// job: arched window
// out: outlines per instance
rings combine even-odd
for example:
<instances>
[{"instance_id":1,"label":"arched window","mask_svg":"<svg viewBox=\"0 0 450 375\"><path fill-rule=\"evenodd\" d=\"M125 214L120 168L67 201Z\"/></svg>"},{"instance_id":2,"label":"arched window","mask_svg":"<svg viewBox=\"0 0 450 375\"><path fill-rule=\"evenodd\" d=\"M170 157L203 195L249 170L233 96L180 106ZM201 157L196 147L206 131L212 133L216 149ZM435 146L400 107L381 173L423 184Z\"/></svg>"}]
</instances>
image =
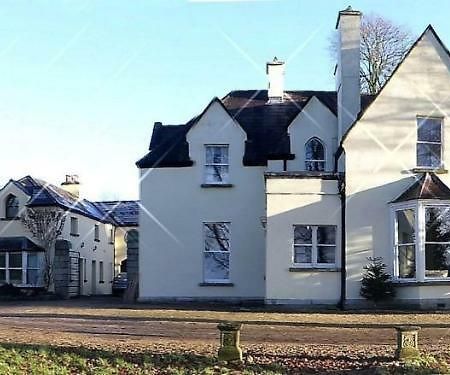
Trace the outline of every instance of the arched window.
<instances>
[{"instance_id":1,"label":"arched window","mask_svg":"<svg viewBox=\"0 0 450 375\"><path fill-rule=\"evenodd\" d=\"M325 149L323 144L320 139L314 137L309 140L305 145L305 167L307 171L325 171Z\"/></svg>"},{"instance_id":2,"label":"arched window","mask_svg":"<svg viewBox=\"0 0 450 375\"><path fill-rule=\"evenodd\" d=\"M17 197L11 194L7 197L6 202L6 206L5 215L7 219L10 219L18 217L19 209L19 202Z\"/></svg>"}]
</instances>

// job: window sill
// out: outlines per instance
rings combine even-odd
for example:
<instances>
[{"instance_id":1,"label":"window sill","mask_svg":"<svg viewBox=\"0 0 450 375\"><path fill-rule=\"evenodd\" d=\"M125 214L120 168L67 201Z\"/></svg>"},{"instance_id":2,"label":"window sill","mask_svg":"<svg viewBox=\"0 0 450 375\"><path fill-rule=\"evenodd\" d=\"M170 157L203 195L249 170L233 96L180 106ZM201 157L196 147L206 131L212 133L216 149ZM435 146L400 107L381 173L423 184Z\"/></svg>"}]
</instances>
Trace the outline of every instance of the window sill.
<instances>
[{"instance_id":1,"label":"window sill","mask_svg":"<svg viewBox=\"0 0 450 375\"><path fill-rule=\"evenodd\" d=\"M13 218L1 218L0 220L3 221L19 221L20 219L20 217L15 217Z\"/></svg>"},{"instance_id":2,"label":"window sill","mask_svg":"<svg viewBox=\"0 0 450 375\"><path fill-rule=\"evenodd\" d=\"M341 270L340 268L334 267L328 267L330 268L322 267L301 267L295 266L289 268L289 272L340 272Z\"/></svg>"},{"instance_id":3,"label":"window sill","mask_svg":"<svg viewBox=\"0 0 450 375\"><path fill-rule=\"evenodd\" d=\"M81 234L74 233L70 233L70 236L77 237L81 236L79 235Z\"/></svg>"},{"instance_id":4,"label":"window sill","mask_svg":"<svg viewBox=\"0 0 450 375\"><path fill-rule=\"evenodd\" d=\"M233 184L219 184L221 183L213 184L214 183L208 184L205 183L200 185L202 186L200 187L205 188L229 188L233 187Z\"/></svg>"},{"instance_id":5,"label":"window sill","mask_svg":"<svg viewBox=\"0 0 450 375\"><path fill-rule=\"evenodd\" d=\"M450 280L437 280L417 281L412 281L394 280L393 283L396 287L404 287L425 286L435 286L446 285L450 285Z\"/></svg>"},{"instance_id":6,"label":"window sill","mask_svg":"<svg viewBox=\"0 0 450 375\"><path fill-rule=\"evenodd\" d=\"M219 287L233 287L234 285L234 283L228 282L220 283L222 282L202 282L198 284L201 287L206 287L210 286Z\"/></svg>"},{"instance_id":7,"label":"window sill","mask_svg":"<svg viewBox=\"0 0 450 375\"><path fill-rule=\"evenodd\" d=\"M448 173L448 170L443 168L430 168L420 167L416 167L411 170L411 172L416 173L421 173L432 172L436 174L444 174Z\"/></svg>"}]
</instances>

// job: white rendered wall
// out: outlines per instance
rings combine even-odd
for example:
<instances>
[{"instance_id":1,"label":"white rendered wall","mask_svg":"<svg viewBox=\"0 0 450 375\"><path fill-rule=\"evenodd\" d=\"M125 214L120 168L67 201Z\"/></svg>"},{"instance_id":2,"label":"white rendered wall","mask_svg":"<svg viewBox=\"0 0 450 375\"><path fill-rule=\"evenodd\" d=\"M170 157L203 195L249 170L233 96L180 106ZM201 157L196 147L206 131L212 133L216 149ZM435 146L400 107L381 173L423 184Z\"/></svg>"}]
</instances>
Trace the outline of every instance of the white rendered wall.
<instances>
[{"instance_id":1,"label":"white rendered wall","mask_svg":"<svg viewBox=\"0 0 450 375\"><path fill-rule=\"evenodd\" d=\"M265 216L264 167L244 167L242 163L246 134L229 116L219 103L213 102L202 118L190 131L187 138L189 143L190 155L194 163L194 167L141 169L140 197L143 208L140 212L140 256L139 260L140 274L140 300L186 298L225 298L264 299L265 242L261 219ZM231 240L230 281L235 286L199 286L203 281L203 222L216 222L231 222ZM230 182L233 186L229 188L202 188L205 157L204 144L229 144Z\"/></svg>"},{"instance_id":2,"label":"white rendered wall","mask_svg":"<svg viewBox=\"0 0 450 375\"><path fill-rule=\"evenodd\" d=\"M295 160L287 160L287 166L289 171L298 171L305 170L305 145L307 141L314 137L319 138L323 143L325 147L326 162L325 167L325 171L333 171L334 165L334 154L337 148L337 118L326 106L315 97L312 97L308 103L289 126L288 131L290 138L291 153L295 154Z\"/></svg>"},{"instance_id":3,"label":"white rendered wall","mask_svg":"<svg viewBox=\"0 0 450 375\"><path fill-rule=\"evenodd\" d=\"M401 194L414 180L411 176L411 170L416 167L416 138L417 130L416 115L444 116L444 168L450 168L450 121L446 114L450 113L450 65L448 57L438 44L431 32L427 32L400 67L362 118L350 132L344 143L347 186L347 212L346 227L348 272L347 299L358 300L362 270L368 256L382 256L392 275L393 269L393 242L391 238L392 226L390 219L389 203ZM399 288L399 298L449 298L447 287L426 286L411 288ZM450 186L450 177L448 173L438 175L444 183Z\"/></svg>"},{"instance_id":4,"label":"white rendered wall","mask_svg":"<svg viewBox=\"0 0 450 375\"><path fill-rule=\"evenodd\" d=\"M267 254L266 271L266 302L271 303L298 304L321 304L337 303L340 296L340 273L336 270L340 268L340 201L337 188L337 181L333 180L285 178L267 178L266 182L267 196L267 217L266 250ZM288 269L293 266L293 228L295 224L314 225L336 225L336 268L325 271L321 269L312 270L306 269L299 272L293 272Z\"/></svg>"}]
</instances>

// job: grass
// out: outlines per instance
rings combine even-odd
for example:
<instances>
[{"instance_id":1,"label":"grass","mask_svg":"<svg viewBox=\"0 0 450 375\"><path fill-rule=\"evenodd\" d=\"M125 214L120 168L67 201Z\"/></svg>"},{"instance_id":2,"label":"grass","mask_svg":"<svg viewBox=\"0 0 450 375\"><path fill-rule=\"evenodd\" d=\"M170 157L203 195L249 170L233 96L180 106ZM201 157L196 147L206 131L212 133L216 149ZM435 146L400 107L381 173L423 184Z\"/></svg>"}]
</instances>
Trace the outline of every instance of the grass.
<instances>
[{"instance_id":1,"label":"grass","mask_svg":"<svg viewBox=\"0 0 450 375\"><path fill-rule=\"evenodd\" d=\"M255 374L282 374L286 371L275 365L264 365L219 364L215 358L211 357L187 353L173 354L175 353L159 354L150 352L142 353L121 353L113 351L97 350L78 347L62 347L40 346L21 344L0 344L0 375L64 375L81 374L104 375L115 374L119 375L138 374L171 374L175 375L188 374L202 374L206 375L219 374L244 374L248 375Z\"/></svg>"}]
</instances>

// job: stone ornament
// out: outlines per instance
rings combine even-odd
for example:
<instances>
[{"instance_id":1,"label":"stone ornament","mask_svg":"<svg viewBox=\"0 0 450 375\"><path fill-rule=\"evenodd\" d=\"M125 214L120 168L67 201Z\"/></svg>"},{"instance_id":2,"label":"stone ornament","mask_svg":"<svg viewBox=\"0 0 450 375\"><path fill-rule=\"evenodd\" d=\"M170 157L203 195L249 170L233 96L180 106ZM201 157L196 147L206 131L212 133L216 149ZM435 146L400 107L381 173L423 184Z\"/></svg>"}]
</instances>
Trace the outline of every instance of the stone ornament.
<instances>
[{"instance_id":1,"label":"stone ornament","mask_svg":"<svg viewBox=\"0 0 450 375\"><path fill-rule=\"evenodd\" d=\"M398 326L400 327L395 327L397 331L397 343L396 358L400 360L410 359L418 357L420 354L418 347L418 333L421 327L411 326Z\"/></svg>"},{"instance_id":2,"label":"stone ornament","mask_svg":"<svg viewBox=\"0 0 450 375\"><path fill-rule=\"evenodd\" d=\"M242 361L242 351L240 347L240 331L242 327L242 324L237 322L221 322L217 327L220 332L220 347L218 353L218 359L221 361Z\"/></svg>"}]
</instances>

